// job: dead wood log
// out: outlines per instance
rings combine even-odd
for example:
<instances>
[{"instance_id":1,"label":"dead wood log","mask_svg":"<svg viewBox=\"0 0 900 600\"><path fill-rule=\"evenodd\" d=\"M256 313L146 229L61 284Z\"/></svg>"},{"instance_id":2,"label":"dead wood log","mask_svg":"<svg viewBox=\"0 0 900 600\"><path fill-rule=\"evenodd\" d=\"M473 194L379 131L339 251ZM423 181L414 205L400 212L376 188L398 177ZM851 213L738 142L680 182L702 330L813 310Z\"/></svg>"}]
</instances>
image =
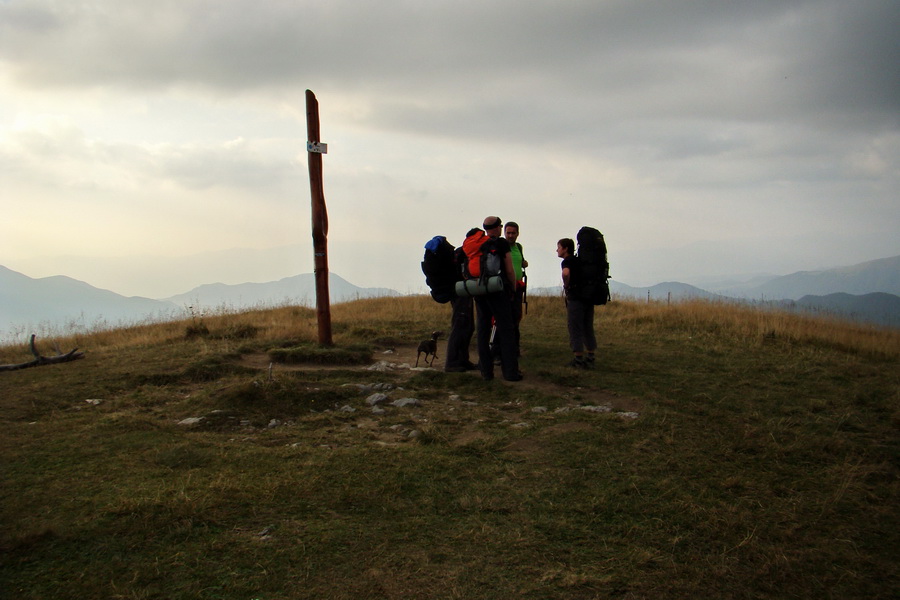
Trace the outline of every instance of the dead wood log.
<instances>
[{"instance_id":1,"label":"dead wood log","mask_svg":"<svg viewBox=\"0 0 900 600\"><path fill-rule=\"evenodd\" d=\"M66 354L62 354L59 350L57 356L45 357L40 355L35 346L35 335L31 334L30 347L31 353L35 356L34 360L27 362L15 364L0 365L0 371L9 371L45 365L62 363L80 359L85 357L84 352L77 352L78 348L75 348Z\"/></svg>"}]
</instances>

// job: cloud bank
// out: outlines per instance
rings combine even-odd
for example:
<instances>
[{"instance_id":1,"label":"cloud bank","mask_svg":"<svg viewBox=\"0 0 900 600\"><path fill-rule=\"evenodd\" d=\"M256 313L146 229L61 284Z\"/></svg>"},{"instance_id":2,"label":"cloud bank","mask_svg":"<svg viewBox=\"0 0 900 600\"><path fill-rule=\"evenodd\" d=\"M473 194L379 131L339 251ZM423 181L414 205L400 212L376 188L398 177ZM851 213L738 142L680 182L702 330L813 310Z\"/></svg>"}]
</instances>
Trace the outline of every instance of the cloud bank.
<instances>
[{"instance_id":1,"label":"cloud bank","mask_svg":"<svg viewBox=\"0 0 900 600\"><path fill-rule=\"evenodd\" d=\"M900 11L892 1L790 1L774 3L668 2L413 2L162 1L147 5L104 1L88 4L9 0L0 4L0 187L11 216L1 226L0 252L10 269L24 264L37 276L51 273L62 255L174 257L242 248L264 251L291 276L308 261L284 258L282 249L309 241L303 91L312 88L319 97L325 156L325 186L331 224L331 269L358 285L422 289L418 262L423 242L438 232L455 240L489 213L520 222L534 281L552 283L559 277L554 242L587 223L607 234L618 279L636 285L726 273L780 272L845 264L899 254L900 190ZM137 294L175 294L155 274ZM66 274L113 287L99 267L96 272ZM252 268L240 267L226 283L254 280Z\"/></svg>"}]
</instances>

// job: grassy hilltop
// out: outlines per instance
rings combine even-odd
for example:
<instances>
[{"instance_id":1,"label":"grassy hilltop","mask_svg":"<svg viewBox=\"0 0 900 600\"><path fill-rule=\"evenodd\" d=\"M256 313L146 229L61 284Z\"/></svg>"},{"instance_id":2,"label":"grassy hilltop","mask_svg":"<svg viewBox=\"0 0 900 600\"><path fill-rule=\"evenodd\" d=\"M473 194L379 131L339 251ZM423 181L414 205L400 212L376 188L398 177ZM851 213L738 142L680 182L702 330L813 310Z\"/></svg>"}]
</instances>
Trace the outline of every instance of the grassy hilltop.
<instances>
[{"instance_id":1,"label":"grassy hilltop","mask_svg":"<svg viewBox=\"0 0 900 600\"><path fill-rule=\"evenodd\" d=\"M335 349L317 348L314 310L287 307L100 332L69 339L36 341L45 356L54 340L64 352L76 346L87 354L82 361L0 373L0 598L254 599L323 598L672 598L894 598L900 595L900 332L703 302L674 304L616 302L598 310L599 364L588 372L569 370L564 308L559 298L533 298L522 326L525 382L483 382L476 373L446 374L438 370L410 370L418 341L449 325L449 308L422 297L363 300L333 307ZM26 347L0 347L0 365L31 360ZM366 400L375 392L389 396L374 412ZM392 406L399 399L416 399L412 406Z\"/></svg>"}]
</instances>

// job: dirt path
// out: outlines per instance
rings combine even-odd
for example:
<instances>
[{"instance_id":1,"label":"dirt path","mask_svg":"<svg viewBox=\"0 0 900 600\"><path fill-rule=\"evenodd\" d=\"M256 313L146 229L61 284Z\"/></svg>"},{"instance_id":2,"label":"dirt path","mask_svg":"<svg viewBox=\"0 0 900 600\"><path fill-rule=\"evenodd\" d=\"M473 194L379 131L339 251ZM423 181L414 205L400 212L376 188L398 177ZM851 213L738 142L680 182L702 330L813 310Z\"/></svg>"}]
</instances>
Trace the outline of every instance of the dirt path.
<instances>
[{"instance_id":1,"label":"dirt path","mask_svg":"<svg viewBox=\"0 0 900 600\"><path fill-rule=\"evenodd\" d=\"M533 374L526 373L525 380L518 382L506 382L498 377L495 381L511 386L540 391L543 395L571 400L584 405L598 405L609 406L613 411L626 412L640 412L642 404L638 398L622 396L608 390L597 388L563 386L546 380ZM391 373L407 378L416 372L428 369L442 370L446 343L439 344L437 357L433 367L425 366L424 356L419 359L419 368L415 367L417 355L417 345L410 344L397 346L388 350L376 351L373 355L373 366L383 362ZM286 364L274 364L274 369L278 371L305 371L344 370L348 368L358 368L363 369L372 367L357 367L344 365ZM246 354L240 360L242 365L263 370L268 369L272 360L264 353ZM476 370L465 375L478 379L480 375Z\"/></svg>"}]
</instances>

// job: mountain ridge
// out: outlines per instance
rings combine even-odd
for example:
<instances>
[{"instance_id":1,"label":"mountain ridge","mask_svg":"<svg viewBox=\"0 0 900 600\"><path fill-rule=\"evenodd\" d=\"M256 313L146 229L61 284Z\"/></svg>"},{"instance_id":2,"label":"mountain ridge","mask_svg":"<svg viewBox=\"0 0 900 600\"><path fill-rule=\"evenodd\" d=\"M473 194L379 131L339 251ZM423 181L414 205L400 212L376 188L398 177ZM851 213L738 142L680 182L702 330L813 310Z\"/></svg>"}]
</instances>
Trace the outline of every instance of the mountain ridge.
<instances>
[{"instance_id":1,"label":"mountain ridge","mask_svg":"<svg viewBox=\"0 0 900 600\"><path fill-rule=\"evenodd\" d=\"M760 300L797 300L807 295L816 295L821 296L838 293L858 295L880 292L900 296L900 255L851 265L816 271L799 271L788 275L773 277L762 282L757 279L742 285L726 286L712 289L713 292L730 297Z\"/></svg>"},{"instance_id":2,"label":"mountain ridge","mask_svg":"<svg viewBox=\"0 0 900 600\"><path fill-rule=\"evenodd\" d=\"M167 299L151 299L138 296L126 297L63 275L57 275L34 279L0 265L0 342L39 330L42 334L79 331L146 322L176 319L185 315L188 307L198 310L226 307L236 309L293 302L307 306L315 306L315 274L303 274L268 283L222 284L206 284ZM330 302L336 303L372 296L400 295L393 290L385 288L363 288L353 285L334 273L329 273Z\"/></svg>"},{"instance_id":3,"label":"mountain ridge","mask_svg":"<svg viewBox=\"0 0 900 600\"><path fill-rule=\"evenodd\" d=\"M185 293L165 298L165 301L176 303L190 303L199 301L201 305L214 306L225 304L236 303L240 306L251 306L260 304L285 303L293 302L308 306L314 306L316 290L315 274L311 272L283 278L275 282L231 284L214 283L201 285ZM397 291L387 288L361 288L350 283L335 273L329 272L329 297L332 302L344 302L364 297L400 295Z\"/></svg>"},{"instance_id":4,"label":"mountain ridge","mask_svg":"<svg viewBox=\"0 0 900 600\"><path fill-rule=\"evenodd\" d=\"M179 318L189 306L195 309L222 308L235 309L293 303L309 306L315 305L315 275L305 273L270 282L233 284L212 283L198 286L187 292L161 299L154 299L138 296L126 297L63 275L34 279L0 265L0 334L28 328L59 329L61 325L84 329L135 322ZM700 298L716 301L765 301L791 308L825 312L892 326L900 326L896 301L886 296L900 299L900 255L822 271L803 271L783 276L753 279L745 286L724 286L709 290L675 280L646 287L635 287L613 280L610 284L613 296L664 301ZM360 288L333 273L329 273L329 290L331 302L337 303L373 296L400 296L397 291L387 288ZM561 293L558 287L529 289L533 295Z\"/></svg>"}]
</instances>

